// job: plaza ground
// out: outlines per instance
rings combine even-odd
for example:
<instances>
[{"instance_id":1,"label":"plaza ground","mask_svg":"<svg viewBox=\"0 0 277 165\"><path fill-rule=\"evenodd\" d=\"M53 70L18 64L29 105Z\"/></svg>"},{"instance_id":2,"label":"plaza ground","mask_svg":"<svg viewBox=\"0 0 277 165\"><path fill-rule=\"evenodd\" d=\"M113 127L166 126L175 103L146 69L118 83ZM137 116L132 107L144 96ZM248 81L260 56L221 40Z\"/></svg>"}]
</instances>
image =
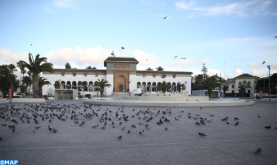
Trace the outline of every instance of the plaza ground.
<instances>
[{"instance_id":1,"label":"plaza ground","mask_svg":"<svg viewBox=\"0 0 277 165\"><path fill-rule=\"evenodd\" d=\"M68 118L66 121L59 120L55 117L50 124L48 120L42 121L40 116L38 119L40 124L35 124L32 119L30 124L22 123L17 116L15 118L18 122L15 133L8 127L0 126L0 135L3 139L0 142L0 160L19 160L19 164L118 164L122 165L137 164L167 164L182 165L186 164L191 165L212 164L237 165L241 164L274 165L277 163L277 142L277 129L273 128L277 126L276 111L277 101L256 101L255 105L250 106L232 107L198 108L171 108L172 116L160 114L148 123L152 128L149 130L138 124L140 122L147 123L142 119L144 115L140 114L141 119L139 120L136 114L139 110L145 110L148 108L142 107L124 107L125 114L129 116L129 121L120 121L124 123L119 126L119 121L116 119L115 114L119 107L105 106L101 106L100 115L108 108L113 111L109 117L115 122L115 128L112 128L111 121L107 121L107 129L100 129L104 124L99 122L99 117L94 117L88 121L81 127ZM192 117L199 113L201 117L214 120L210 123L206 121L206 125L197 126L195 122L200 120L188 119L187 114L191 113ZM59 103L70 104L83 105L83 100L76 101L57 101L51 105ZM167 117L171 122L160 125L156 124L162 116ZM6 121L0 117L0 124L14 125L11 121ZM52 133L47 129L48 125L57 129L58 133ZM255 155L254 152L259 147L263 150L261 155ZM229 125L220 120L229 116ZM235 122L234 117L239 117L239 126L234 126ZM42 126L34 134L32 131L35 126ZM200 137L197 132L207 133L207 137ZM156 107L155 113L159 110L164 111L169 108L160 108ZM82 112L84 108L76 109L77 113ZM17 109L25 104L15 104ZM263 127L269 125L273 127L268 130ZM141 135L138 132L145 129L145 134ZM99 127L95 129L91 128L98 123ZM91 107L97 113L98 107ZM137 128L132 128L132 124L136 124ZM121 141L116 137L122 135ZM85 113L92 112L89 108ZM126 132L131 129L130 135ZM209 115L214 113L214 118ZM126 130L121 130L124 125ZM256 117L259 113L261 118ZM60 112L53 111L59 115ZM174 120L175 116L179 121ZM40 115L44 111L39 111ZM120 111L118 115L123 115ZM0 105L1 108L6 105ZM135 114L134 118L130 117ZM71 114L67 114L69 118Z\"/></svg>"}]
</instances>

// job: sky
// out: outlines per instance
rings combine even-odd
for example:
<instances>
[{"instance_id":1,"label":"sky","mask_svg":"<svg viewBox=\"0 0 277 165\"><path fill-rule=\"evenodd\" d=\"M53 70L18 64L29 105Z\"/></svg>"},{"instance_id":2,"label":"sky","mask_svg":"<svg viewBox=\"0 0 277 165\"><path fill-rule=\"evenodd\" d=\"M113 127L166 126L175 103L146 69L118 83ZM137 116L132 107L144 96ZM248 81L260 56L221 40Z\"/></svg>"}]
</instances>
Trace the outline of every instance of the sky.
<instances>
[{"instance_id":1,"label":"sky","mask_svg":"<svg viewBox=\"0 0 277 165\"><path fill-rule=\"evenodd\" d=\"M103 61L110 56L113 49L117 57L135 57L139 62L136 69L145 70L149 67L154 69L161 65L167 71L191 71L194 75L201 74L203 63L207 67L209 75L217 74L227 78L232 78L243 73L248 73L260 77L269 76L267 65L271 66L270 74L277 73L277 24L277 0L271 0L163 0L0 0L0 64L15 64L20 60L28 61L28 53L35 55L39 54L47 58L48 62L52 62L55 68L64 68L67 62L80 70L90 66L100 69L105 69Z\"/></svg>"}]
</instances>

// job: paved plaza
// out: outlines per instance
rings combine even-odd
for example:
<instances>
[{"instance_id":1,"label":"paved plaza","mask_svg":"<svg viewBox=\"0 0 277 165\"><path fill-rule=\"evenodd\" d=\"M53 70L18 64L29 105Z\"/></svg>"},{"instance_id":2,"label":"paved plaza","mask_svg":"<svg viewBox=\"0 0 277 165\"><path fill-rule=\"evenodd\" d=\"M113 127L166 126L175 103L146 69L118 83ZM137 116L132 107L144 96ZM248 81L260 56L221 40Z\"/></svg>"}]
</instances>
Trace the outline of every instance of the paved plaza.
<instances>
[{"instance_id":1,"label":"paved plaza","mask_svg":"<svg viewBox=\"0 0 277 165\"><path fill-rule=\"evenodd\" d=\"M39 124L34 123L33 117L31 112L25 112L32 117L29 124L21 121L19 117L11 117L9 122L0 117L0 124L7 124L6 126L0 125L0 136L2 139L0 142L0 160L19 160L19 164L105 164L110 165L114 164L125 165L136 164L171 165L209 165L243 165L247 164L268 165L277 165L277 129L273 128L277 126L276 118L277 101L256 101L255 105L235 107L181 108L160 108L158 107L149 109L153 114L154 119L148 122L144 121L144 116L151 116L149 113L136 115L140 111L146 110L149 108L143 107L124 107L114 106L92 106L84 112L83 101L78 101L57 101L51 104L74 104L81 108L74 109L77 114L82 113L92 113L92 109L99 114L99 118L95 116L91 119L87 119L83 126L79 126L83 119L82 115L78 116L80 122L77 124L70 119L72 113L68 113L62 118L68 117L65 121L59 120L55 115L50 124L48 118L43 121L41 116L37 117ZM111 121L107 120L107 125L105 130L100 128L104 126L104 122L99 122L101 114L108 112L108 117ZM204 125L196 125L195 114L201 114L197 117L207 118ZM123 113L127 116L129 121L117 120L116 115L116 110L122 118ZM163 116L171 121L158 125L157 123L161 118L164 122ZM259 146L262 150L262 154L257 155L253 153ZM58 133L53 133L48 130L48 126L54 127ZM224 121L220 120L228 116L229 125ZM16 108L21 108L25 104L14 104ZM41 126L34 134L33 132L34 126ZM15 133L8 126L8 125L15 125ZM199 136L198 132L208 135L204 137ZM238 118L239 125L235 126L236 121L234 117ZM11 119L16 119L18 124L11 122ZM151 129L145 128L145 124L149 124ZM146 131L143 135L138 133L142 130ZM61 112L54 110L54 113L60 115ZM264 126L271 126L271 129L265 129ZM100 127L94 128L91 127L98 124ZM24 110L19 110L21 117ZM155 117L159 109L160 111L159 116ZM115 128L112 127L112 120L115 124ZM37 111L42 115L44 111ZM3 114L10 114L10 110ZM188 119L188 112L192 117ZM261 118L257 118L257 114L260 114ZM166 115L161 112L166 110ZM131 126L136 124L136 129ZM122 139L117 138L122 134ZM0 107L6 107L3 103ZM212 122L206 121L212 118ZM32 109L29 105L27 109ZM164 127L168 128L167 132ZM47 114L53 113L49 111ZM214 114L213 118L210 114ZM118 122L122 122L121 126Z\"/></svg>"}]
</instances>

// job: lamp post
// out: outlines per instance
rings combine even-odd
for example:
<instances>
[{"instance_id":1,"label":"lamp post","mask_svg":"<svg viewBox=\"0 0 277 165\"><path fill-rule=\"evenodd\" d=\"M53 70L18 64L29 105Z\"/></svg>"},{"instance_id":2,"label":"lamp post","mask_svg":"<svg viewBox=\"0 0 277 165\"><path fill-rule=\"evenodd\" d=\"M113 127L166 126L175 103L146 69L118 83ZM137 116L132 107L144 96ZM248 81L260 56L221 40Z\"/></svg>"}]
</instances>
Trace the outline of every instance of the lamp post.
<instances>
[{"instance_id":1,"label":"lamp post","mask_svg":"<svg viewBox=\"0 0 277 165\"><path fill-rule=\"evenodd\" d=\"M271 70L270 65L267 66L269 70L269 101L271 101L271 95L270 82L270 68Z\"/></svg>"},{"instance_id":2,"label":"lamp post","mask_svg":"<svg viewBox=\"0 0 277 165\"><path fill-rule=\"evenodd\" d=\"M264 78L264 94L265 92L265 76ZM264 60L262 64L265 64L265 62Z\"/></svg>"}]
</instances>

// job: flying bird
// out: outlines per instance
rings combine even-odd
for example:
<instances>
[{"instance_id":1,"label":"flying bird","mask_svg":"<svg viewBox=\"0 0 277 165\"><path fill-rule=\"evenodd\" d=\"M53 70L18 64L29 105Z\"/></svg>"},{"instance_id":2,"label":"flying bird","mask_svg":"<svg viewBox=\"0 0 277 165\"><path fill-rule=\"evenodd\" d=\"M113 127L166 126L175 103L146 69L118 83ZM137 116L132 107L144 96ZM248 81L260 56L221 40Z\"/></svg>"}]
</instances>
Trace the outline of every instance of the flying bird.
<instances>
[{"instance_id":1,"label":"flying bird","mask_svg":"<svg viewBox=\"0 0 277 165\"><path fill-rule=\"evenodd\" d=\"M187 58L180 58L185 60Z\"/></svg>"},{"instance_id":2,"label":"flying bird","mask_svg":"<svg viewBox=\"0 0 277 165\"><path fill-rule=\"evenodd\" d=\"M32 44L29 45L32 46Z\"/></svg>"},{"instance_id":3,"label":"flying bird","mask_svg":"<svg viewBox=\"0 0 277 165\"><path fill-rule=\"evenodd\" d=\"M164 17L164 19L168 18L166 17L168 16ZM275 36L275 38L276 38L276 37Z\"/></svg>"},{"instance_id":4,"label":"flying bird","mask_svg":"<svg viewBox=\"0 0 277 165\"><path fill-rule=\"evenodd\" d=\"M262 64L265 64L265 62L264 60Z\"/></svg>"},{"instance_id":5,"label":"flying bird","mask_svg":"<svg viewBox=\"0 0 277 165\"><path fill-rule=\"evenodd\" d=\"M277 38L277 36L273 37L276 38Z\"/></svg>"},{"instance_id":6,"label":"flying bird","mask_svg":"<svg viewBox=\"0 0 277 165\"><path fill-rule=\"evenodd\" d=\"M176 58L177 58L177 56L173 57Z\"/></svg>"}]
</instances>

